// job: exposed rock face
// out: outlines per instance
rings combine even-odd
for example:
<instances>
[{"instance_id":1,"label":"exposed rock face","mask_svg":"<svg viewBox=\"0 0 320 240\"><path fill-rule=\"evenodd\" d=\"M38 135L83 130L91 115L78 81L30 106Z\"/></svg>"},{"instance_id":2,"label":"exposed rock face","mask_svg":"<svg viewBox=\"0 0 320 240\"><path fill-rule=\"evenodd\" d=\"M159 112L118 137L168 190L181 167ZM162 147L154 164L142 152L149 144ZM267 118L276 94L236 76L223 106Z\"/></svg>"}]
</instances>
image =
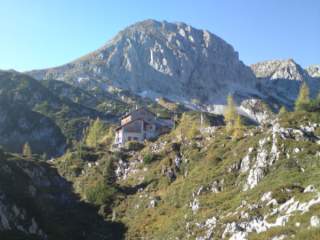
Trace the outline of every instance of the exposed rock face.
<instances>
[{"instance_id":1,"label":"exposed rock face","mask_svg":"<svg viewBox=\"0 0 320 240\"><path fill-rule=\"evenodd\" d=\"M121 159L116 163L116 168L115 172L118 179L125 179L129 177L130 175L139 171L138 166L141 162L140 160L126 161L125 161Z\"/></svg>"},{"instance_id":2,"label":"exposed rock face","mask_svg":"<svg viewBox=\"0 0 320 240\"><path fill-rule=\"evenodd\" d=\"M261 179L265 176L265 169L272 163L269 163L268 158L268 153L266 149L265 148L266 143L266 139L263 139L259 141L259 147L257 152L256 161L251 169L250 169L246 185L244 186L244 190L247 190L252 188L256 186Z\"/></svg>"},{"instance_id":3,"label":"exposed rock face","mask_svg":"<svg viewBox=\"0 0 320 240\"><path fill-rule=\"evenodd\" d=\"M238 53L234 51L233 47L217 36L205 30L199 30L183 23L158 22L153 20L147 20L131 26L122 31L104 46L98 50L73 62L63 66L51 69L30 72L29 74L39 79L53 78L70 82L84 86L89 82L95 82L101 86L112 85L133 91L140 94L153 97L159 95L182 101L185 100L198 99L202 102L218 104L225 101L226 94L233 91L252 92L255 87L255 78L251 70L239 61Z\"/></svg>"},{"instance_id":4,"label":"exposed rock face","mask_svg":"<svg viewBox=\"0 0 320 240\"><path fill-rule=\"evenodd\" d=\"M274 60L262 62L255 64L252 65L251 68L254 72L257 78L267 78L273 80L279 79L283 79L301 81L306 80L304 79L308 77L307 76L306 72L297 64L291 59L287 59L289 60Z\"/></svg>"},{"instance_id":5,"label":"exposed rock face","mask_svg":"<svg viewBox=\"0 0 320 240\"><path fill-rule=\"evenodd\" d=\"M260 99L249 99L242 101L240 107L240 111L242 112L251 119L256 122L261 123L265 123L269 122L275 117L274 114L266 104Z\"/></svg>"},{"instance_id":6,"label":"exposed rock face","mask_svg":"<svg viewBox=\"0 0 320 240\"><path fill-rule=\"evenodd\" d=\"M320 220L318 216L312 216L310 220L310 226L313 227L319 228L320 226Z\"/></svg>"},{"instance_id":7,"label":"exposed rock face","mask_svg":"<svg viewBox=\"0 0 320 240\"><path fill-rule=\"evenodd\" d=\"M190 206L194 214L195 213L198 211L198 210L200 206L199 200L196 198L193 200L194 201L190 203Z\"/></svg>"},{"instance_id":8,"label":"exposed rock face","mask_svg":"<svg viewBox=\"0 0 320 240\"><path fill-rule=\"evenodd\" d=\"M320 87L320 83L319 79L316 79L318 71L316 67L310 68L306 71L292 59L286 60L278 60L266 61L251 65L251 68L259 80L259 89L262 93L288 105L295 100L297 96L299 91L300 85L304 80L309 86L311 91L311 95L314 96L316 95Z\"/></svg>"},{"instance_id":9,"label":"exposed rock face","mask_svg":"<svg viewBox=\"0 0 320 240\"><path fill-rule=\"evenodd\" d=\"M319 69L318 65L312 66L305 70L291 59L267 61L252 65L251 69L240 61L237 53L232 46L217 36L205 30L200 30L183 23L169 23L165 21L146 20L127 27L102 47L95 51L70 63L54 68L27 72L37 79L55 79L68 82L86 89L100 88L107 89L114 87L131 91L131 93L137 94L155 99L162 97L185 104L187 107L217 113L221 113L226 102L226 96L231 93L239 105L245 100L252 100L261 99L271 104L292 106L297 95L302 81L306 81L311 88L311 95L315 96L320 88ZM265 116L252 116L247 112L254 121ZM199 103L194 105L195 100Z\"/></svg>"},{"instance_id":10,"label":"exposed rock face","mask_svg":"<svg viewBox=\"0 0 320 240\"><path fill-rule=\"evenodd\" d=\"M245 220L242 220L242 222L235 222L227 223L223 232L222 239L225 239L228 235L229 239L239 239L243 240L248 239L248 233L255 232L259 233L267 231L268 229L280 226L284 227L288 223L290 219L293 215L298 213L302 214L308 212L313 205L319 204L319 193L313 198L309 201L301 202L292 198L281 204L278 204L276 200L272 198L272 192L266 192L261 199L262 203L254 205L243 204L242 208L246 207L250 210L262 208L264 206L269 206L269 209L265 216L256 216L254 217L247 214L243 211L242 215ZM312 216L310 219L310 227L320 227L320 221L318 216ZM271 222L267 218L271 216L275 218L275 222ZM300 222L295 225L299 227ZM276 238L279 239L285 239L283 238ZM281 237L282 235L278 236Z\"/></svg>"},{"instance_id":11,"label":"exposed rock face","mask_svg":"<svg viewBox=\"0 0 320 240\"><path fill-rule=\"evenodd\" d=\"M221 105L225 104L226 96L231 93L239 105L244 100L261 99L270 103L291 106L297 95L302 81L306 81L311 87L312 97L320 90L319 66L315 65L305 70L291 59L267 61L252 65L251 69L240 61L237 53L232 46L217 36L205 30L196 29L184 23L169 23L165 21L146 20L127 27L99 49L70 63L54 68L28 72L28 74L38 79L55 79L65 81L87 89L98 87L105 89L113 87L129 90L133 93L152 98L162 97L183 103L188 107L218 113L222 111ZM192 103L195 98L199 104Z\"/></svg>"},{"instance_id":12,"label":"exposed rock face","mask_svg":"<svg viewBox=\"0 0 320 240\"><path fill-rule=\"evenodd\" d=\"M216 217L212 217L208 219L203 223L199 223L197 224L198 228L202 230L205 229L205 235L203 236L197 237L196 240L207 240L212 239L212 238L214 234L214 230L216 226L217 222L217 218Z\"/></svg>"},{"instance_id":13,"label":"exposed rock face","mask_svg":"<svg viewBox=\"0 0 320 240\"><path fill-rule=\"evenodd\" d=\"M277 137L279 133L280 129L280 125L275 122L271 130L271 137L259 140L257 151L255 159L250 159L253 149L249 147L248 154L241 160L241 169L240 167L241 172L245 172L249 170L249 172L246 183L243 189L245 191L254 188L262 179L266 174L266 172L270 166L272 166L279 158L280 152L277 145L278 141ZM269 141L271 143L271 147L269 151L267 146ZM254 162L250 169L249 165L252 161Z\"/></svg>"},{"instance_id":14,"label":"exposed rock face","mask_svg":"<svg viewBox=\"0 0 320 240\"><path fill-rule=\"evenodd\" d=\"M306 70L310 76L316 78L320 78L320 64L316 65L312 65L306 68Z\"/></svg>"}]
</instances>

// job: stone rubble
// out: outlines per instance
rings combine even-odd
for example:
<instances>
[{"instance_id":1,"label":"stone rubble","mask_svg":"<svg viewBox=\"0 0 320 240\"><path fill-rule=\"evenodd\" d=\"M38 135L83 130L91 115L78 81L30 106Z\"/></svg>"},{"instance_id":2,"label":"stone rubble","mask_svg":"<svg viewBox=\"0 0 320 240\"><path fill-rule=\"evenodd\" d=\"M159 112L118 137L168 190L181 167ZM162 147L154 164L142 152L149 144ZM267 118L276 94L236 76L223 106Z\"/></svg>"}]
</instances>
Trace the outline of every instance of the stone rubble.
<instances>
[{"instance_id":1,"label":"stone rubble","mask_svg":"<svg viewBox=\"0 0 320 240\"><path fill-rule=\"evenodd\" d=\"M309 212L310 208L315 205L320 203L320 193L317 191L317 196L309 201L305 202L300 202L293 197L288 200L281 205L275 204L271 210L272 211L264 216L258 216L249 218L248 221L240 222L235 222L227 223L224 230L222 237L223 239L230 235L229 239L240 240L246 240L249 232L255 232L259 233L264 232L271 228L279 226L285 226L291 217L294 213L299 212L302 214ZM272 195L271 191L263 194L261 201L264 202L270 201L265 205L267 206L271 204L269 203L276 200L272 199ZM320 227L320 218L317 216L312 216L310 220L310 227ZM271 216L274 216L277 215L276 221L270 223L267 219ZM244 207L247 203L243 205L239 207ZM257 208L260 206L254 206Z\"/></svg>"},{"instance_id":2,"label":"stone rubble","mask_svg":"<svg viewBox=\"0 0 320 240\"><path fill-rule=\"evenodd\" d=\"M310 226L315 228L319 228L320 226L320 218L317 216L312 216L310 219Z\"/></svg>"}]
</instances>

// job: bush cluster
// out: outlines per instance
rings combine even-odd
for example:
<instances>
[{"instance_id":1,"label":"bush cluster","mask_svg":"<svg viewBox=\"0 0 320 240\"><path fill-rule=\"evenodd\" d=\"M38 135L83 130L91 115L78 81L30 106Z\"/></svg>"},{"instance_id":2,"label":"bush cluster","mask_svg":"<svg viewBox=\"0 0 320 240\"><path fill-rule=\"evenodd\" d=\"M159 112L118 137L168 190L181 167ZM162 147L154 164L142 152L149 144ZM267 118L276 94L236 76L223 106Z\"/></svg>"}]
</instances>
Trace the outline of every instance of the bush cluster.
<instances>
[{"instance_id":1,"label":"bush cluster","mask_svg":"<svg viewBox=\"0 0 320 240\"><path fill-rule=\"evenodd\" d=\"M99 181L95 186L87 189L86 193L86 197L89 202L94 204L96 205L111 204L112 200L113 200L113 196L115 192L115 189L102 181Z\"/></svg>"},{"instance_id":2,"label":"bush cluster","mask_svg":"<svg viewBox=\"0 0 320 240\"><path fill-rule=\"evenodd\" d=\"M144 164L149 164L155 160L156 159L155 155L151 154L146 154L145 156L144 154L143 160Z\"/></svg>"},{"instance_id":3,"label":"bush cluster","mask_svg":"<svg viewBox=\"0 0 320 240\"><path fill-rule=\"evenodd\" d=\"M142 143L135 141L130 141L126 143L126 148L131 151L137 151L141 150L144 146L143 143Z\"/></svg>"}]
</instances>

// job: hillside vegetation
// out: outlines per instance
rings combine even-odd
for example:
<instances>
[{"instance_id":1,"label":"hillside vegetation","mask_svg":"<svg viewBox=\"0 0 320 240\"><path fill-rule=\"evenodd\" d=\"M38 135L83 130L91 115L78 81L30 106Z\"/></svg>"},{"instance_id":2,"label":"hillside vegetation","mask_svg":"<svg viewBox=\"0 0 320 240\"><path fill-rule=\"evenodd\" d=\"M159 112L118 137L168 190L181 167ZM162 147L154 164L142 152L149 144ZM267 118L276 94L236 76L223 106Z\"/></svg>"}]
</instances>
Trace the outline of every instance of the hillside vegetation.
<instances>
[{"instance_id":1,"label":"hillside vegetation","mask_svg":"<svg viewBox=\"0 0 320 240\"><path fill-rule=\"evenodd\" d=\"M102 217L98 215L97 210L94 206L80 201L79 196L73 192L72 184L59 175L56 169L48 163L41 162L37 159L30 160L21 156L7 153L0 149L0 239L11 240L40 240L44 239L53 240L60 239L64 240L77 239L121 239L124 231L124 226L120 223L104 221Z\"/></svg>"},{"instance_id":2,"label":"hillside vegetation","mask_svg":"<svg viewBox=\"0 0 320 240\"><path fill-rule=\"evenodd\" d=\"M235 102L230 94L224 116L188 110L178 104L163 98L156 102L113 89L109 92L87 91L51 80L41 83L23 75L12 73L4 73L0 93L0 125L1 143L6 149L0 149L0 239L81 239L85 240L120 239L194 239L198 240L221 239L257 239L261 240L298 239L320 239L320 98L311 99L306 84L302 87L293 112L286 111L285 107L259 125L238 114ZM146 106L159 116L175 118L174 128L170 132L150 141L138 142L127 142L123 148L117 148L113 145L116 125L115 119L132 107L139 104ZM49 160L43 148L52 148L46 140L54 141L62 150L58 156ZM104 115L99 109L103 105L106 111ZM12 139L6 146L3 139ZM14 144L14 138L21 139ZM17 111L9 111L18 107Z\"/></svg>"},{"instance_id":3,"label":"hillside vegetation","mask_svg":"<svg viewBox=\"0 0 320 240\"><path fill-rule=\"evenodd\" d=\"M147 142L139 148L130 146L120 151L111 151L111 146L102 142L96 148L82 147L79 154L79 148L71 150L62 157L55 161L55 165L62 176L71 181L83 200L100 207L99 213L106 219L124 223L127 228L126 239L222 239L271 239L275 237L294 239L318 239L320 235L318 222L320 213L319 173L320 155L320 115L318 111L283 112L268 126L246 126L241 137L235 137L229 134L219 116L206 116L204 123L200 127L200 113L184 113L179 119L176 129L153 142Z\"/></svg>"},{"instance_id":4,"label":"hillside vegetation","mask_svg":"<svg viewBox=\"0 0 320 240\"><path fill-rule=\"evenodd\" d=\"M114 124L121 115L139 106L149 106L154 112L168 116L168 112L165 108L149 99L142 98L125 91L115 89L111 92L94 89L87 91L81 89L63 82L54 80L38 81L26 75L15 72L0 71L0 143L7 151L21 153L23 145L28 142L35 153L43 154L44 153L50 157L60 155L64 152L66 148L72 146L72 141L78 141L82 139L85 131L93 120L100 118L104 123Z\"/></svg>"}]
</instances>

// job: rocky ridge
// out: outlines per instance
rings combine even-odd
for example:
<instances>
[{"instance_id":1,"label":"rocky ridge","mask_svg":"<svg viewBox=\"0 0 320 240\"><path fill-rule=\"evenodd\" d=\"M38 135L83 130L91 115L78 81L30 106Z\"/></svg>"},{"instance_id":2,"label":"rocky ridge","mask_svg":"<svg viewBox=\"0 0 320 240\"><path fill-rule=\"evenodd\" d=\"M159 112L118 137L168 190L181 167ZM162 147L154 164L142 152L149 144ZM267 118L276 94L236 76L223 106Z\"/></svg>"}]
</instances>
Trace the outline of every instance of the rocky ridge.
<instances>
[{"instance_id":1,"label":"rocky ridge","mask_svg":"<svg viewBox=\"0 0 320 240\"><path fill-rule=\"evenodd\" d=\"M305 82L309 85L311 96L314 97L318 94L320 86L320 81L319 77L317 73L316 67L312 67L304 69L292 59L285 60L280 60L266 61L251 65L251 69L252 69L259 81L258 83L258 87L260 91L267 94L271 97L289 106L293 103L296 98L298 94L301 83Z\"/></svg>"},{"instance_id":2,"label":"rocky ridge","mask_svg":"<svg viewBox=\"0 0 320 240\"><path fill-rule=\"evenodd\" d=\"M238 54L231 45L219 37L206 30L200 30L183 23L171 23L164 21L146 20L132 25L120 32L103 46L97 50L72 62L55 68L31 71L27 73L37 79L54 79L64 81L88 90L89 89L99 88L107 91L111 88L118 88L130 91L132 93L155 100L160 97L166 98L172 101L181 103L189 108L216 113L221 113L228 94L232 94L239 106L245 101L263 101L269 105L272 110L278 110L281 105L285 105L289 108L293 107L293 102L297 96L300 85L304 80L310 87L312 97L316 96L320 88L319 73L317 65L311 66L305 70L292 59L267 61L254 64L248 67L239 60ZM250 114L252 109L245 110L250 118L255 121L267 116L261 112L259 117Z\"/></svg>"},{"instance_id":3,"label":"rocky ridge","mask_svg":"<svg viewBox=\"0 0 320 240\"><path fill-rule=\"evenodd\" d=\"M55 78L59 80L68 81L81 86L91 81L97 82L102 86L112 85L149 97L163 96L173 100L190 102L194 97L204 103L223 103L227 93L239 90L245 95L249 93L254 93L255 78L250 69L241 62L232 46L217 36L205 30L199 30L183 23L176 23L160 22L152 20L147 20L130 26L121 32L100 49L75 61L63 66L46 70L34 71L27 73L39 79Z\"/></svg>"}]
</instances>

